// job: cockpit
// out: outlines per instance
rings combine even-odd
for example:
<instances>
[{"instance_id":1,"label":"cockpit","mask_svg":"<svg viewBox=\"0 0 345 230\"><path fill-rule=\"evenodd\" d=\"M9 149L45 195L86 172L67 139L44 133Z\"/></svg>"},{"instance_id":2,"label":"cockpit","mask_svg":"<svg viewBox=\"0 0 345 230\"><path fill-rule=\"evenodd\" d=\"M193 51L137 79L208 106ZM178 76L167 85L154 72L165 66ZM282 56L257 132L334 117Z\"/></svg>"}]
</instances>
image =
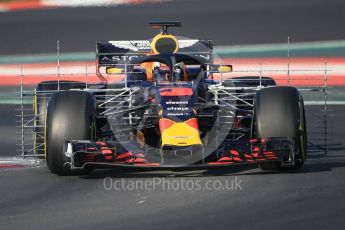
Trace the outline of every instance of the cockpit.
<instances>
[{"instance_id":1,"label":"cockpit","mask_svg":"<svg viewBox=\"0 0 345 230\"><path fill-rule=\"evenodd\" d=\"M178 54L160 54L158 55L148 56L132 60L129 64L132 66L132 72L137 73L141 73L146 75L145 80L149 81L164 82L192 81L196 79L200 73L203 75L205 70L205 66L202 60L188 55Z\"/></svg>"}]
</instances>

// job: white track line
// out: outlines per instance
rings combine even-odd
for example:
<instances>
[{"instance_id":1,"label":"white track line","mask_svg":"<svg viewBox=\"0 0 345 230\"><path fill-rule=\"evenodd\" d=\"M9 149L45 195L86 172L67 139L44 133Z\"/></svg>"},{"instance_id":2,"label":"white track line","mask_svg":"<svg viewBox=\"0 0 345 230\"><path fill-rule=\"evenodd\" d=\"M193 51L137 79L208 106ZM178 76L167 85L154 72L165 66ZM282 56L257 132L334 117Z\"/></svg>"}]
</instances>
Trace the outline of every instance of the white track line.
<instances>
[{"instance_id":1,"label":"white track line","mask_svg":"<svg viewBox=\"0 0 345 230\"><path fill-rule=\"evenodd\" d=\"M0 165L13 164L13 165L24 166L38 166L42 164L42 160L38 159L17 157L1 157L0 160Z\"/></svg>"}]
</instances>

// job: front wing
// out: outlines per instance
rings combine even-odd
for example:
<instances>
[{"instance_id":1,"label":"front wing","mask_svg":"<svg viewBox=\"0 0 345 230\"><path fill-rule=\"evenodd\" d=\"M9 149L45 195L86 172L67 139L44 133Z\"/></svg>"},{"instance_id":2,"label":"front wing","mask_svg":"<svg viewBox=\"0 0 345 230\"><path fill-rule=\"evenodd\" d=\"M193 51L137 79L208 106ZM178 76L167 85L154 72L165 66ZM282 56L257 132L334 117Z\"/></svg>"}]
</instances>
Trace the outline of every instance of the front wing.
<instances>
[{"instance_id":1,"label":"front wing","mask_svg":"<svg viewBox=\"0 0 345 230\"><path fill-rule=\"evenodd\" d=\"M65 156L66 160L72 169L84 168L85 166L92 165L96 166L125 167L154 168L202 168L237 165L257 164L265 162L273 162L275 161L290 165L293 161L293 153L289 147L283 147L288 145L284 145L278 144L272 145L272 140L260 139L261 140L253 139L246 142L248 147L232 149L230 146L223 146L212 153L204 156L198 152L191 153L203 156L198 161L192 162L189 164L182 164L170 160L168 163L164 161L164 155L158 153L159 157L154 160L148 156L152 153L145 150L134 153L126 150L120 146L116 146L113 142L101 142L79 141L65 141ZM286 139L287 140L274 140L274 142L279 143L290 141Z\"/></svg>"}]
</instances>

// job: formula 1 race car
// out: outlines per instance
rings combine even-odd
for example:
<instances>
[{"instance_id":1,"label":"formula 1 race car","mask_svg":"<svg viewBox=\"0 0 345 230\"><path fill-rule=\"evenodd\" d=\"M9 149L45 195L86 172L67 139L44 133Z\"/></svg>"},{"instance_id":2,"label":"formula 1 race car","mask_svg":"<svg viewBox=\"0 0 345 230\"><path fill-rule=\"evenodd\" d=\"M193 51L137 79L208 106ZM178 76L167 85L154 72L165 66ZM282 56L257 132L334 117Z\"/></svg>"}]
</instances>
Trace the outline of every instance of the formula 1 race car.
<instances>
[{"instance_id":1,"label":"formula 1 race car","mask_svg":"<svg viewBox=\"0 0 345 230\"><path fill-rule=\"evenodd\" d=\"M306 158L306 125L303 98L296 88L288 86L277 86L273 78L260 76L224 77L232 72L233 66L215 63L213 55L213 42L209 40L196 40L179 38L168 33L168 28L181 26L181 22L152 22L151 26L160 28L161 32L151 40L97 42L97 75L103 82L95 84L76 81L42 81L36 88L34 107L35 113L35 145L36 153L45 155L47 164L51 172L60 175L70 175L77 171L88 171L97 166L117 166L155 168L203 168L244 164L258 164L263 170L297 169L301 168Z\"/></svg>"}]
</instances>

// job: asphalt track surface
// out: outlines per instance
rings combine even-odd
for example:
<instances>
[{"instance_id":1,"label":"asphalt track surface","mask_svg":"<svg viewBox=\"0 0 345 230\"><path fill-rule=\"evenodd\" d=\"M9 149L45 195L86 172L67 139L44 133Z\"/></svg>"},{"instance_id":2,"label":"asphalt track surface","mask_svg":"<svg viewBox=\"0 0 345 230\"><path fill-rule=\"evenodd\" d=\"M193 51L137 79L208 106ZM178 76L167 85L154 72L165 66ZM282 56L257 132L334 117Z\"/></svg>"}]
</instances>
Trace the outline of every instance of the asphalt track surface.
<instances>
[{"instance_id":1,"label":"asphalt track surface","mask_svg":"<svg viewBox=\"0 0 345 230\"><path fill-rule=\"evenodd\" d=\"M345 171L345 155L344 126L340 125L345 118L345 106L329 106L329 118L328 153L326 157L323 151L309 144L309 158L303 170L296 172L274 172L264 173L258 168L231 168L219 170L206 170L173 172L169 171L141 172L118 170L96 170L89 176L81 176L61 177L51 174L45 166L0 169L0 217L1 229L83 229L199 229L277 229L342 229L345 223L344 217L345 207L345 182L343 178ZM14 144L12 134L6 132L12 128L14 106L0 106L2 117L2 140ZM308 138L315 144L318 138L323 138L322 134L312 134L316 131L322 132L322 124L318 130L314 129ZM308 127L318 120L308 112ZM3 148L12 151L13 147L8 145ZM321 109L315 106L311 109ZM135 182L137 187L133 188Z\"/></svg>"},{"instance_id":2,"label":"asphalt track surface","mask_svg":"<svg viewBox=\"0 0 345 230\"><path fill-rule=\"evenodd\" d=\"M54 53L56 49L56 41L61 40L61 52L86 51L93 51L97 40L112 40L145 39L152 38L157 31L146 28L150 20L183 20L183 27L171 30L185 37L214 39L216 45L229 45L286 42L289 35L292 41L306 41L340 40L345 38L344 26L345 22L345 2L341 0L262 0L258 1L244 0L176 0L170 2L142 5L112 7L55 9L39 11L34 10L5 13L0 13L0 27L1 31L0 42L0 54L17 54Z\"/></svg>"},{"instance_id":3,"label":"asphalt track surface","mask_svg":"<svg viewBox=\"0 0 345 230\"><path fill-rule=\"evenodd\" d=\"M278 229L343 229L345 208L345 148L344 133L345 106L329 106L328 132L329 143L327 156L317 146L309 145L309 158L303 170L294 173L288 172L279 173L275 172L263 173L257 168L233 168L218 170L172 172L168 171L150 172L136 172L120 170L98 170L87 176L58 177L50 173L43 164L36 167L0 168L0 229L163 229ZM344 1L256 1L205 1L201 0L171 3L103 9L96 8L17 12L8 14L0 14L1 42L1 54L42 53L53 53L56 38L62 40L64 49L70 51L88 51L96 39L114 39L115 34L120 39L152 37L152 33L146 31L146 22L153 18L176 18L183 20L186 28L182 29L183 35L190 37L216 37L217 44L259 43L284 41L287 35L293 34L302 41L344 39ZM19 107L12 105L0 105L0 139L1 149L0 156L15 156L14 109ZM322 123L308 112L308 124L320 124L319 133L310 134L311 143L322 144ZM239 182L240 186L226 189L208 189L204 187L210 181L223 185ZM132 189L128 186L135 182L148 184L148 189ZM195 189L182 188L183 180ZM156 182L162 181L155 187L149 186L154 177ZM120 25L124 32L118 33ZM317 106L313 109L323 109Z\"/></svg>"}]
</instances>

